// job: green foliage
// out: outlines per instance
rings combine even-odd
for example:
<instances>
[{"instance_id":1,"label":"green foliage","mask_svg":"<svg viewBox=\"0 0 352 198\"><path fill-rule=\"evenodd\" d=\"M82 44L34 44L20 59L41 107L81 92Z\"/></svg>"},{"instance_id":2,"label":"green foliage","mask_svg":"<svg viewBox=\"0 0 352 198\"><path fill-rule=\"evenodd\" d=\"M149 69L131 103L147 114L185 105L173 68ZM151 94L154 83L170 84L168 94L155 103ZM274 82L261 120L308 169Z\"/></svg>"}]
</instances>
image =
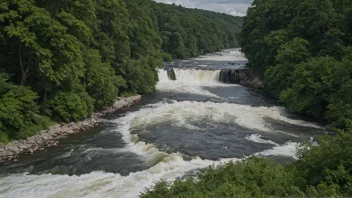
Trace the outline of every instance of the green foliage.
<instances>
[{"instance_id":1,"label":"green foliage","mask_svg":"<svg viewBox=\"0 0 352 198\"><path fill-rule=\"evenodd\" d=\"M181 59L198 56L200 54L214 52L224 48L237 47L238 45L237 40L235 36L239 31L242 25L242 20L238 17L234 17L224 14L217 13L201 10L190 10L177 6L173 5L157 4L154 9L155 9L158 21L158 28L159 28L162 41L162 48L165 54L171 54L173 58Z\"/></svg>"},{"instance_id":2,"label":"green foliage","mask_svg":"<svg viewBox=\"0 0 352 198\"><path fill-rule=\"evenodd\" d=\"M167 53L163 53L163 60L166 62L171 62L173 60L172 55Z\"/></svg>"},{"instance_id":3,"label":"green foliage","mask_svg":"<svg viewBox=\"0 0 352 198\"><path fill-rule=\"evenodd\" d=\"M342 197L349 197L352 193L352 165L351 161L352 155L352 145L351 147L352 135L350 130L349 133L340 132L335 138L327 135L319 138L320 146L313 146L310 142L303 145L299 153L299 160L295 163L297 171L296 173L298 178L300 178L300 184L302 188L308 187L308 190L316 196L326 196L339 195ZM318 187L315 189L311 188L313 187Z\"/></svg>"},{"instance_id":4,"label":"green foliage","mask_svg":"<svg viewBox=\"0 0 352 198\"><path fill-rule=\"evenodd\" d=\"M267 160L254 157L252 157L247 160L234 163L232 162L216 167L211 167L199 176L197 180L190 178L183 180L179 179L175 181L173 185L169 188L166 182L160 182L152 189L147 190L140 196L144 198L153 197L153 198L160 197L200 197L274 197L300 197L304 195L294 183L294 175L290 172L285 171L284 167L280 165L274 164Z\"/></svg>"},{"instance_id":5,"label":"green foliage","mask_svg":"<svg viewBox=\"0 0 352 198\"><path fill-rule=\"evenodd\" d=\"M277 97L293 111L310 115L320 118L327 118L336 130L341 129L347 130L346 133L341 132L335 136L325 136L318 138L319 146L308 143L303 144L299 151L298 161L285 168L294 175L295 185L308 197L348 197L352 195L352 165L351 161L352 155L352 60L352 40L351 27L352 2L348 0L325 0L321 1L309 0L284 0L280 1L270 0L266 1L254 0L252 6L244 20L244 26L240 36L240 42L243 51L249 59L250 66L263 73L266 90Z\"/></svg>"},{"instance_id":6,"label":"green foliage","mask_svg":"<svg viewBox=\"0 0 352 198\"><path fill-rule=\"evenodd\" d=\"M52 99L48 101L47 109L51 116L52 116L57 120L65 122L74 121L78 121L88 117L93 113L93 104L94 100L92 99L85 93L78 94L70 92L60 92L52 98Z\"/></svg>"},{"instance_id":7,"label":"green foliage","mask_svg":"<svg viewBox=\"0 0 352 198\"><path fill-rule=\"evenodd\" d=\"M269 91L276 96L279 96L282 91L286 89L291 85L293 80L289 75L295 70L294 65L302 61L306 60L309 56L306 46L309 44L305 39L295 38L291 41L281 45L277 51L276 60L277 65L269 68L265 73L265 79L264 83L268 91Z\"/></svg>"},{"instance_id":8,"label":"green foliage","mask_svg":"<svg viewBox=\"0 0 352 198\"><path fill-rule=\"evenodd\" d=\"M173 197L191 198L200 197L286 197L349 197L352 193L352 165L351 161L352 155L352 129L348 133L340 132L334 137L326 135L318 138L319 145L314 145L310 142L305 143L299 147L298 160L288 165L284 166L279 165L266 159L251 157L243 161L236 162L232 162L204 170L197 179L191 177L184 180L178 179L171 184L164 181L158 182L154 187L147 189L139 196L144 198Z\"/></svg>"},{"instance_id":9,"label":"green foliage","mask_svg":"<svg viewBox=\"0 0 352 198\"><path fill-rule=\"evenodd\" d=\"M84 57L86 65L86 80L85 78L86 89L89 95L95 99L94 105L96 109L102 109L112 105L116 100L119 90L118 88L124 86L125 82L123 78L119 76L116 76L114 70L111 68L109 63L102 63L100 58L99 51L95 50L88 50Z\"/></svg>"},{"instance_id":10,"label":"green foliage","mask_svg":"<svg viewBox=\"0 0 352 198\"><path fill-rule=\"evenodd\" d=\"M270 0L266 1L254 0L244 20L243 28L240 34L240 44L249 61L249 65L264 74L264 84L268 92L277 97L293 111L327 119L337 128L344 129L352 119L352 114L350 110L352 105L351 94L351 66L352 62L351 55L352 43L351 24L352 2L345 0L326 0L322 1L308 0L284 0L280 1Z\"/></svg>"},{"instance_id":11,"label":"green foliage","mask_svg":"<svg viewBox=\"0 0 352 198\"><path fill-rule=\"evenodd\" d=\"M249 65L262 73L267 91L278 97L293 111L327 119L332 122L334 127L347 130L347 132L340 132L334 136L325 136L318 138L318 145L307 143L303 144L299 150L298 161L284 167L273 164L266 160L253 158L237 163L231 163L207 170L200 175L198 179L189 178L185 180L178 179L171 185L165 182L158 182L154 188L146 190L140 197L350 197L352 193L352 110L352 35L351 30L352 2L348 0L325 0L321 1L311 0L254 0L244 20L243 28L240 34L240 44L249 61Z\"/></svg>"},{"instance_id":12,"label":"green foliage","mask_svg":"<svg viewBox=\"0 0 352 198\"><path fill-rule=\"evenodd\" d=\"M342 67L337 67L334 73L334 80L333 78L334 83L337 88L335 93L331 96L327 110L326 117L333 122L334 127L343 128L347 126L351 123L352 119L352 81L351 77L352 71L352 61L349 59L344 59Z\"/></svg>"},{"instance_id":13,"label":"green foliage","mask_svg":"<svg viewBox=\"0 0 352 198\"><path fill-rule=\"evenodd\" d=\"M43 119L43 117L38 115L39 111L39 106L36 104L37 94L26 87L22 86L17 86L12 84L8 82L8 77L5 75L0 73L0 135L0 139L2 142L6 142L11 139L15 139L22 138L35 134L39 130L43 128L46 124Z\"/></svg>"},{"instance_id":14,"label":"green foliage","mask_svg":"<svg viewBox=\"0 0 352 198\"><path fill-rule=\"evenodd\" d=\"M343 65L334 59L330 57L320 57L316 58L313 58L304 63L295 66L295 70L292 75L293 82L291 87L281 93L280 98L281 101L287 104L290 109L296 112L302 112L317 117L321 117L323 114L331 96L335 91L334 86L336 82L333 77L335 67L343 67Z\"/></svg>"},{"instance_id":15,"label":"green foliage","mask_svg":"<svg viewBox=\"0 0 352 198\"><path fill-rule=\"evenodd\" d=\"M170 61L174 58L184 58L193 57L206 52L212 52L237 45L235 34L239 32L242 22L241 18L213 12L157 3L151 0L77 0L73 1L65 0L30 0L26 1L10 0L5 0L0 2L0 72L5 74L0 76L2 85L1 90L0 142L5 142L15 139L25 138L44 126L47 119L43 115L47 115L58 121L69 122L83 119L90 116L94 110L103 109L112 105L118 96L136 94L143 94L153 92L158 79L157 70L162 64L163 60Z\"/></svg>"}]
</instances>

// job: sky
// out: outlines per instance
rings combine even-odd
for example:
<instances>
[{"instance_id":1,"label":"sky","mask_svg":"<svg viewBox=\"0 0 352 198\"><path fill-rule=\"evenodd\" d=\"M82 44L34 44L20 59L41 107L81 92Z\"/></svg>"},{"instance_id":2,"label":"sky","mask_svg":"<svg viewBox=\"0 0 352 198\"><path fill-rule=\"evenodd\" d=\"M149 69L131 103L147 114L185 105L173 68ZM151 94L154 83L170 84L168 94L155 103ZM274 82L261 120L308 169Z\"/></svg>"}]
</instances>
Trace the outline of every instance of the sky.
<instances>
[{"instance_id":1,"label":"sky","mask_svg":"<svg viewBox=\"0 0 352 198\"><path fill-rule=\"evenodd\" d=\"M174 3L177 5L181 5L185 7L192 8L197 8L201 9L208 10L225 13L237 16L244 16L246 13L247 9L250 5L252 1L253 0L156 0L154 1L170 4Z\"/></svg>"}]
</instances>

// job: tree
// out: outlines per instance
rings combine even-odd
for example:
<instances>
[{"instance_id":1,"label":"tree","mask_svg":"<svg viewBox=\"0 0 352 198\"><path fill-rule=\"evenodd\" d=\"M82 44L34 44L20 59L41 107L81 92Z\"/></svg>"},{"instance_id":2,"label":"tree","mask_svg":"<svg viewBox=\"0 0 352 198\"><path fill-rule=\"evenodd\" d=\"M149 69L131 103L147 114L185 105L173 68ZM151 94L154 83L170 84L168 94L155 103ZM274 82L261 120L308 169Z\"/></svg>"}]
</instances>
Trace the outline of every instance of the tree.
<instances>
[{"instance_id":1,"label":"tree","mask_svg":"<svg viewBox=\"0 0 352 198\"><path fill-rule=\"evenodd\" d=\"M44 117L38 115L39 111L39 107L36 103L36 99L38 98L37 94L26 87L22 86L17 86L12 84L8 82L9 78L6 74L0 73L0 136L0 142L6 142L13 139L23 138L36 133L41 128L46 125Z\"/></svg>"},{"instance_id":2,"label":"tree","mask_svg":"<svg viewBox=\"0 0 352 198\"><path fill-rule=\"evenodd\" d=\"M293 111L327 119L337 127L342 129L346 128L351 116L349 112L342 109L348 109L352 103L348 96L349 92L350 71L352 38L351 30L352 2L344 0L326 0L322 1L310 0L288 0L280 1L272 0L268 1L254 0L244 19L244 24L240 36L240 44L242 49L249 61L249 65L258 71L263 77L265 89L274 96L279 98Z\"/></svg>"},{"instance_id":3,"label":"tree","mask_svg":"<svg viewBox=\"0 0 352 198\"><path fill-rule=\"evenodd\" d=\"M120 76L116 76L114 71L111 67L109 63L102 63L100 58L99 51L90 49L85 53L84 58L86 66L86 75L85 81L86 89L89 95L95 99L95 105L94 105L96 109L102 109L111 106L116 101L119 91L118 87L123 87L126 81Z\"/></svg>"},{"instance_id":4,"label":"tree","mask_svg":"<svg viewBox=\"0 0 352 198\"><path fill-rule=\"evenodd\" d=\"M118 96L138 93L143 94L152 92L158 80L157 69L162 66L163 59L195 57L201 53L210 52L226 47L233 47L237 43L235 35L239 30L243 19L224 14L157 3L151 0L8 0L0 1L0 70L2 81L4 85L2 92L2 109L0 141L5 141L27 137L45 126L39 119L45 120L43 114L59 122L67 122L80 120L90 116L94 110L103 109L113 104ZM10 112L9 105L13 109L16 119L5 115ZM32 110L23 105L24 101L34 105ZM27 130L22 129L23 123L28 124ZM17 120L12 123L11 119Z\"/></svg>"},{"instance_id":5,"label":"tree","mask_svg":"<svg viewBox=\"0 0 352 198\"><path fill-rule=\"evenodd\" d=\"M275 96L279 96L282 91L290 87L293 81L291 76L294 70L296 65L306 60L310 55L306 47L310 44L306 40L298 38L294 38L293 40L282 45L278 49L276 57L276 61L277 65L271 67L266 71L265 75L265 79L264 83L268 91L275 95Z\"/></svg>"}]
</instances>

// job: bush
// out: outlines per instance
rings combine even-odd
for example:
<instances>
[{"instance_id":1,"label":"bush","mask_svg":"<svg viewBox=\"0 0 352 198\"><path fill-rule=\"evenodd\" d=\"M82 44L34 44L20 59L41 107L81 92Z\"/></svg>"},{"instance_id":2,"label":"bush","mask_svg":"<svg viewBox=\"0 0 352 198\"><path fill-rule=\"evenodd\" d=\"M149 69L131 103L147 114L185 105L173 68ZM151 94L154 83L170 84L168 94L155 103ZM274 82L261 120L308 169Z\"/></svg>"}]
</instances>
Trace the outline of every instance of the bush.
<instances>
[{"instance_id":1,"label":"bush","mask_svg":"<svg viewBox=\"0 0 352 198\"><path fill-rule=\"evenodd\" d=\"M276 197L284 197L293 196L300 197L304 195L294 183L294 175L290 172L286 171L283 166L275 164L268 160L252 157L247 160L235 163L233 162L221 165L215 168L211 167L199 176L198 181L191 177L184 181L178 178L169 189L167 182L164 181L157 183L155 187L151 189L147 189L141 196L143 198L147 198L188 197L239 197L267 197L271 196Z\"/></svg>"},{"instance_id":2,"label":"bush","mask_svg":"<svg viewBox=\"0 0 352 198\"><path fill-rule=\"evenodd\" d=\"M167 53L164 52L163 55L163 60L166 62L171 62L173 59L171 54Z\"/></svg>"},{"instance_id":3,"label":"bush","mask_svg":"<svg viewBox=\"0 0 352 198\"><path fill-rule=\"evenodd\" d=\"M116 76L114 71L111 67L109 63L102 63L100 58L99 51L95 50L88 50L85 56L85 60L87 69L86 74L86 88L89 95L95 99L94 105L96 109L103 109L107 107L112 106L116 100L119 93L118 87L125 87L125 80L120 76Z\"/></svg>"},{"instance_id":4,"label":"bush","mask_svg":"<svg viewBox=\"0 0 352 198\"><path fill-rule=\"evenodd\" d=\"M305 188L307 186L310 192L325 192L333 190L341 196L352 196L352 144L351 146L352 138L351 129L349 133L341 132L334 137L326 135L318 138L320 144L319 146L315 146L310 143L304 144L300 150L299 155L299 159L295 164L297 171L297 178L300 178L301 188ZM312 188L316 186L316 189ZM316 195L320 197L320 194Z\"/></svg>"},{"instance_id":5,"label":"bush","mask_svg":"<svg viewBox=\"0 0 352 198\"><path fill-rule=\"evenodd\" d=\"M280 97L280 101L285 103L292 111L300 113L304 113L316 117L324 117L327 106L332 95L335 94L337 85L334 76L333 76L335 68L343 68L343 65L341 63L330 57L319 57L317 58L312 58L307 62L296 65L292 77L292 87L287 89L281 93Z\"/></svg>"},{"instance_id":6,"label":"bush","mask_svg":"<svg viewBox=\"0 0 352 198\"><path fill-rule=\"evenodd\" d=\"M140 94L151 93L155 90L155 86L158 80L158 76L156 72L156 69L150 67L150 66L147 61L148 60L134 60L129 62L129 67L128 67L126 79L127 79L127 83L129 90L133 90L131 92Z\"/></svg>"},{"instance_id":7,"label":"bush","mask_svg":"<svg viewBox=\"0 0 352 198\"><path fill-rule=\"evenodd\" d=\"M37 94L26 87L22 86L17 86L7 82L8 76L0 74L0 137L0 142L8 142L8 140L25 138L36 133L39 130L45 127L46 125L43 120L39 119L41 117L38 115L39 107L35 101L37 98Z\"/></svg>"},{"instance_id":8,"label":"bush","mask_svg":"<svg viewBox=\"0 0 352 198\"><path fill-rule=\"evenodd\" d=\"M59 92L48 102L47 112L54 118L58 121L68 122L71 121L78 121L90 117L94 109L93 105L94 101L87 93L83 92L79 94L74 93L70 92Z\"/></svg>"},{"instance_id":9,"label":"bush","mask_svg":"<svg viewBox=\"0 0 352 198\"><path fill-rule=\"evenodd\" d=\"M307 142L301 145L298 152L298 160L284 167L268 160L255 157L251 157L246 160L235 163L231 162L217 167L212 167L205 171L196 179L191 177L185 180L178 179L171 185L164 181L158 182L155 186L150 189L146 189L140 196L143 198L171 198L216 197L348 197L352 195L352 134L352 128L350 128L349 133L339 132L335 137L326 135L318 138L319 145L314 144Z\"/></svg>"}]
</instances>

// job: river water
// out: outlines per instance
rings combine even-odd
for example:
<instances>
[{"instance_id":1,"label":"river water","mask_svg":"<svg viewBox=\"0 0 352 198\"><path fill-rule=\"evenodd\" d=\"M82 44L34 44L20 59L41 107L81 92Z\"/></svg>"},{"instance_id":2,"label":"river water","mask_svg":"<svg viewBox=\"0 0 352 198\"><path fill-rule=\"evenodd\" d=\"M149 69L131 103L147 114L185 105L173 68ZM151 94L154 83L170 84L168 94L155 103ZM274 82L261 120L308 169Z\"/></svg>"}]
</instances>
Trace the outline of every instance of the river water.
<instances>
[{"instance_id":1,"label":"river water","mask_svg":"<svg viewBox=\"0 0 352 198\"><path fill-rule=\"evenodd\" d=\"M157 92L144 96L140 104L102 120L100 126L65 139L58 146L30 156L21 156L18 162L0 166L0 197L126 197L136 197L147 187L162 179L171 181L177 178L196 174L202 169L225 162L239 160L252 155L256 155L271 158L281 163L285 163L294 160L296 156L296 147L298 142L316 135L324 133L324 129L316 123L308 122L297 116L289 113L285 108L276 106L276 102L266 97L261 93L239 85L225 84L219 82L220 69L232 69L242 67L247 62L238 49L232 49L190 60L165 63L165 67L173 67L178 80L174 81L168 79L167 71L159 70L159 77L160 81L156 87Z\"/></svg>"}]
</instances>

